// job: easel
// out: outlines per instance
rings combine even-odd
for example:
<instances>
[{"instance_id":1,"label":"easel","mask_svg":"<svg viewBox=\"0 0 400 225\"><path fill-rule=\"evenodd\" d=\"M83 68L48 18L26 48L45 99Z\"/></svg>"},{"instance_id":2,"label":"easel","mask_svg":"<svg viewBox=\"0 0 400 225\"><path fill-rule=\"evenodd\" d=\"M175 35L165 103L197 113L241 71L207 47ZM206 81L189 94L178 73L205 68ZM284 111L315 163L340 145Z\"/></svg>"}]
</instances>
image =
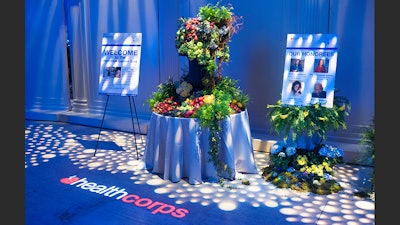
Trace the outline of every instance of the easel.
<instances>
[{"instance_id":1,"label":"easel","mask_svg":"<svg viewBox=\"0 0 400 225\"><path fill-rule=\"evenodd\" d=\"M135 147L137 158L136 158L138 161L139 157L137 145L136 132L135 127L132 110L132 107L131 98L133 103L138 127L139 131L139 134L142 134L140 128L140 126L135 103L133 96L129 95L129 101L131 118L133 129ZM97 151L98 144L102 129L106 112L107 107L110 95L107 95L107 98L103 115L102 120L100 127L98 138L96 144L95 151L93 156L95 156ZM140 137L143 144L143 141L142 136L140 136Z\"/></svg>"}]
</instances>

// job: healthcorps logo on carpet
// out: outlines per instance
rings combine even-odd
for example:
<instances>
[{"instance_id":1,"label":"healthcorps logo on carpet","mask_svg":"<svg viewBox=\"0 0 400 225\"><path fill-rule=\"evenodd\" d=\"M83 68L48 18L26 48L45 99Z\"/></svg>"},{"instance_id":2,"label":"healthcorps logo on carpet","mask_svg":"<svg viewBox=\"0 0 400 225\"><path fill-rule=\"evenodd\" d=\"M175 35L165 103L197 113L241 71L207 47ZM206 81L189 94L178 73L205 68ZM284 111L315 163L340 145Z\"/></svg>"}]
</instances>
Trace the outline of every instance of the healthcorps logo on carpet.
<instances>
[{"instance_id":1,"label":"healthcorps logo on carpet","mask_svg":"<svg viewBox=\"0 0 400 225\"><path fill-rule=\"evenodd\" d=\"M80 178L75 175L69 177L60 179L60 182L64 184L68 184L73 186L112 198L113 197L116 199L121 200L122 202L134 205L138 207L144 207L151 211L152 214L162 213L163 214L168 214L174 217L178 218L182 218L186 216L189 212L189 210L182 208L177 208L174 206L147 198L141 198L140 196L126 192L124 188L120 188L115 186L107 187L107 186L88 181L87 178Z\"/></svg>"}]
</instances>

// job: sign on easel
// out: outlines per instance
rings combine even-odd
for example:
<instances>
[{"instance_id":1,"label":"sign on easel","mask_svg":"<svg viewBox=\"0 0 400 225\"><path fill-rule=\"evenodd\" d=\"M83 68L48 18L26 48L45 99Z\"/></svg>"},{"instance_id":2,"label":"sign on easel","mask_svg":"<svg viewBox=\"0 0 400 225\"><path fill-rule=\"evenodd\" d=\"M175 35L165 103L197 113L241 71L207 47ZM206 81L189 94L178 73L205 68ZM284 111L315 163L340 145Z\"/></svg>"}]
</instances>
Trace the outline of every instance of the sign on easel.
<instances>
[{"instance_id":1,"label":"sign on easel","mask_svg":"<svg viewBox=\"0 0 400 225\"><path fill-rule=\"evenodd\" d=\"M100 69L99 82L99 94L130 96L136 96L138 92L140 62L142 38L142 33L104 33L102 41Z\"/></svg>"},{"instance_id":2,"label":"sign on easel","mask_svg":"<svg viewBox=\"0 0 400 225\"><path fill-rule=\"evenodd\" d=\"M337 60L337 52L338 38L336 34L287 34L287 43L283 81L281 100L283 104L292 105L308 105L318 103L325 107L332 108L333 106L335 79Z\"/></svg>"}]
</instances>

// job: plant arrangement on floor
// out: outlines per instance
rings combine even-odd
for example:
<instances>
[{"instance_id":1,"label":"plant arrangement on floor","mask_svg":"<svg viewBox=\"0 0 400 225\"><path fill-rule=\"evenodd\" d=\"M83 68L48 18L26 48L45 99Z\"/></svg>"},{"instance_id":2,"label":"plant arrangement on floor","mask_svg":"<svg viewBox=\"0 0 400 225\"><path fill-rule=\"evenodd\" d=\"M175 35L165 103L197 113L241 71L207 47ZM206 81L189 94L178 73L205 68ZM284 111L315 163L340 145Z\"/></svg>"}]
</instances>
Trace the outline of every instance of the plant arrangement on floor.
<instances>
[{"instance_id":1,"label":"plant arrangement on floor","mask_svg":"<svg viewBox=\"0 0 400 225\"><path fill-rule=\"evenodd\" d=\"M179 55L188 57L189 63L189 70L180 80L174 81L171 77L164 83L160 84L157 91L152 93L152 95L147 101L151 110L156 113L167 116L190 118L195 118L199 119L200 127L209 129L209 143L210 147L209 154L213 163L217 170L219 175L224 172L232 173L220 158L220 151L221 129L220 121L230 115L244 111L249 100L249 96L241 90L238 85L238 81L222 75L221 69L222 63L229 61L229 43L233 34L237 32L239 28L240 17L233 15L233 6L220 6L219 2L215 5L208 4L200 8L196 18L180 18L175 40L176 47Z\"/></svg>"},{"instance_id":2,"label":"plant arrangement on floor","mask_svg":"<svg viewBox=\"0 0 400 225\"><path fill-rule=\"evenodd\" d=\"M345 97L339 96L335 96L334 103L332 108L323 107L318 103L306 106L283 105L280 100L274 105L268 104L267 108L271 110L268 113L269 119L272 125L271 130L279 134L283 134L283 140L278 142L271 147L270 155L271 164L264 168L262 174L266 180L281 188L288 188L300 191L312 192L318 194L328 194L335 193L343 189L340 184L335 181L333 176L334 172L333 167L338 163L343 163L343 149L322 143L326 138L327 132L331 130L346 129L345 116L349 115L350 107L350 103Z\"/></svg>"},{"instance_id":3,"label":"plant arrangement on floor","mask_svg":"<svg viewBox=\"0 0 400 225\"><path fill-rule=\"evenodd\" d=\"M362 133L360 143L362 147L363 145L363 154L359 161L360 164L366 164L370 165L374 167L375 159L375 119L373 118L371 122L368 126L364 128ZM373 168L371 178L371 185L370 189L360 191L354 194L357 196L362 197L370 197L374 195L375 189L375 171Z\"/></svg>"}]
</instances>

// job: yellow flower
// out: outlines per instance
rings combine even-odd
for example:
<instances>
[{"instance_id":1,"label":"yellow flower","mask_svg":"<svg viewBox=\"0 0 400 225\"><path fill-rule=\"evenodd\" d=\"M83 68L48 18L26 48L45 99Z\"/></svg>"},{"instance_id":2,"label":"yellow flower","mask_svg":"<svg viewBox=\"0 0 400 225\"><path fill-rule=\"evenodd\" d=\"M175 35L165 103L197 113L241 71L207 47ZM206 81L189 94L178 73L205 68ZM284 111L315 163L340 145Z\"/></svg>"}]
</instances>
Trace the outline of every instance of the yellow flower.
<instances>
[{"instance_id":1,"label":"yellow flower","mask_svg":"<svg viewBox=\"0 0 400 225\"><path fill-rule=\"evenodd\" d=\"M343 103L341 107L339 109L340 111L344 111L345 109L345 104Z\"/></svg>"},{"instance_id":2,"label":"yellow flower","mask_svg":"<svg viewBox=\"0 0 400 225\"><path fill-rule=\"evenodd\" d=\"M287 113L286 115L280 115L281 120L282 119L286 119L288 117Z\"/></svg>"},{"instance_id":3,"label":"yellow flower","mask_svg":"<svg viewBox=\"0 0 400 225\"><path fill-rule=\"evenodd\" d=\"M300 155L298 155L297 158L297 163L302 166L306 164L307 162L307 158L305 155L304 157Z\"/></svg>"},{"instance_id":4,"label":"yellow flower","mask_svg":"<svg viewBox=\"0 0 400 225\"><path fill-rule=\"evenodd\" d=\"M304 111L304 117L307 117L309 113L308 111Z\"/></svg>"},{"instance_id":5,"label":"yellow flower","mask_svg":"<svg viewBox=\"0 0 400 225\"><path fill-rule=\"evenodd\" d=\"M324 121L327 119L324 117L318 117L319 120Z\"/></svg>"},{"instance_id":6,"label":"yellow flower","mask_svg":"<svg viewBox=\"0 0 400 225\"><path fill-rule=\"evenodd\" d=\"M203 98L204 96L203 100L205 104L213 104L215 101L215 96L213 95L204 95Z\"/></svg>"}]
</instances>

